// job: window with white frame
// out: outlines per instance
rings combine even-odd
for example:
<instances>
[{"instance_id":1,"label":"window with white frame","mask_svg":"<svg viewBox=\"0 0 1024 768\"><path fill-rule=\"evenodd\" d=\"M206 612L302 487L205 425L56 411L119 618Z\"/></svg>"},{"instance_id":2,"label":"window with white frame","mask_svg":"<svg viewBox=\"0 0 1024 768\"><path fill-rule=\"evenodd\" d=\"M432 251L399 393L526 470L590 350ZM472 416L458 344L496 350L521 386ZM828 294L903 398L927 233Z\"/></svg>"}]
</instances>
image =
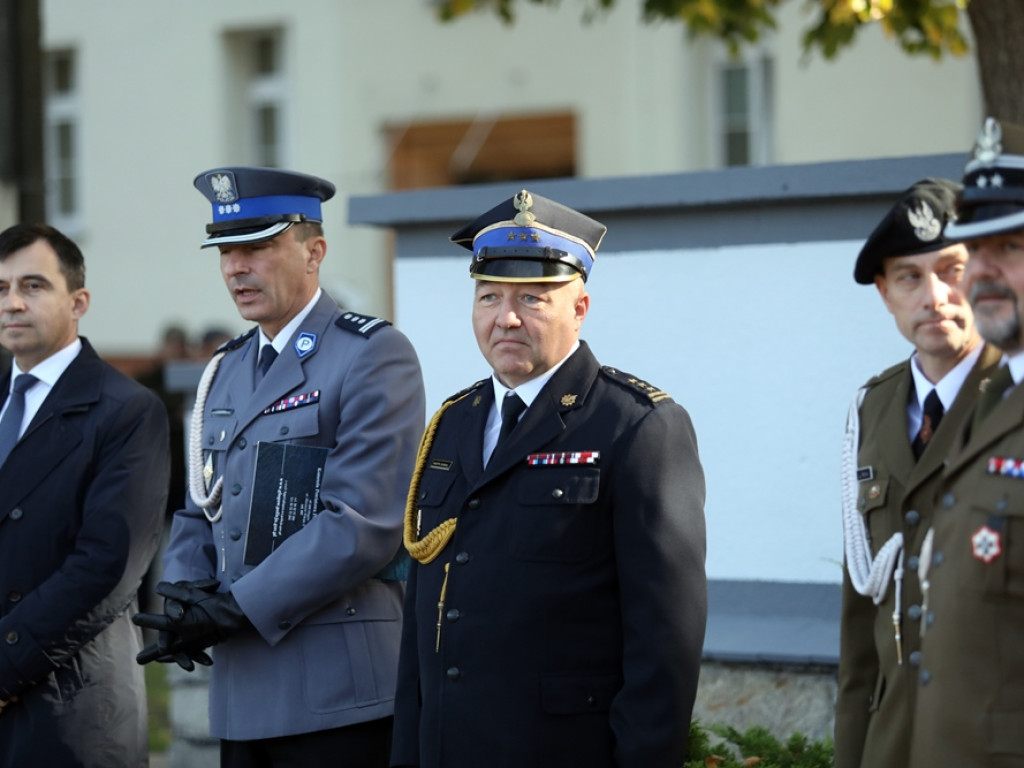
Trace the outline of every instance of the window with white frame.
<instances>
[{"instance_id":1,"label":"window with white frame","mask_svg":"<svg viewBox=\"0 0 1024 768\"><path fill-rule=\"evenodd\" d=\"M284 36L281 30L271 29L230 33L227 37L227 48L230 62L232 99L230 121L235 126L234 139L243 156L238 161L247 164L271 167L286 166L288 161L285 155L287 127L287 87L284 62Z\"/></svg>"},{"instance_id":2,"label":"window with white frame","mask_svg":"<svg viewBox=\"0 0 1024 768\"><path fill-rule=\"evenodd\" d=\"M80 155L80 104L75 51L66 49L51 51L45 58L45 84L46 88L44 153L45 163L47 217L53 225L73 235L81 226Z\"/></svg>"},{"instance_id":3,"label":"window with white frame","mask_svg":"<svg viewBox=\"0 0 1024 768\"><path fill-rule=\"evenodd\" d=\"M715 88L716 106L715 113L718 162L723 166L762 165L772 162L774 138L773 129L774 89L772 59L765 53L760 51L741 59L721 61L717 67Z\"/></svg>"}]
</instances>

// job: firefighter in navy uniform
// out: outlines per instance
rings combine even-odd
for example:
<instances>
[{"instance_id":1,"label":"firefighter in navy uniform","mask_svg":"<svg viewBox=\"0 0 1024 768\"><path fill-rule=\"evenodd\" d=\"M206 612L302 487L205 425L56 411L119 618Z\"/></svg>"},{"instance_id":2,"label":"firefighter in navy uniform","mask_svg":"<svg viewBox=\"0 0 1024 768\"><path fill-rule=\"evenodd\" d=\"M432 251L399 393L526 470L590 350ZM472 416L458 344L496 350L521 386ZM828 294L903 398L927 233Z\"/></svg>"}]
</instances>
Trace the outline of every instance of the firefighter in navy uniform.
<instances>
[{"instance_id":1,"label":"firefighter in navy uniform","mask_svg":"<svg viewBox=\"0 0 1024 768\"><path fill-rule=\"evenodd\" d=\"M706 621L704 481L690 416L664 392L630 375L599 364L579 334L591 300L584 286L606 227L584 215L524 190L452 236L473 252L469 274L475 281L473 321L477 341L494 374L446 401L424 434L409 496L404 537L414 560L407 589L392 762L394 766L519 768L574 765L590 768L675 768L684 759Z\"/></svg>"}]
</instances>

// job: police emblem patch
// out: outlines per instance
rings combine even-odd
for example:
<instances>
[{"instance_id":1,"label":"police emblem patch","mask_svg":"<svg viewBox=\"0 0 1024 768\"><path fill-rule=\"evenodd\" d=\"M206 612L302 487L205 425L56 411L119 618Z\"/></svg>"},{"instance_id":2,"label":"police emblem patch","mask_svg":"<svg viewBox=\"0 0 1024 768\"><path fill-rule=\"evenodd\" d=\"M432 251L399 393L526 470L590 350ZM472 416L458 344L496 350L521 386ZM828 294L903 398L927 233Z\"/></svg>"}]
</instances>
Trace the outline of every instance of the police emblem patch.
<instances>
[{"instance_id":1,"label":"police emblem patch","mask_svg":"<svg viewBox=\"0 0 1024 768\"><path fill-rule=\"evenodd\" d=\"M228 171L218 171L220 172L210 173L206 177L217 201L221 203L232 203L239 199L233 173Z\"/></svg>"},{"instance_id":2,"label":"police emblem patch","mask_svg":"<svg viewBox=\"0 0 1024 768\"><path fill-rule=\"evenodd\" d=\"M1002 552L1001 536L1000 532L994 530L987 525L983 525L971 536L972 553L975 558L985 563L989 564L999 557Z\"/></svg>"},{"instance_id":3,"label":"police emblem patch","mask_svg":"<svg viewBox=\"0 0 1024 768\"><path fill-rule=\"evenodd\" d=\"M303 358L315 350L317 339L317 335L309 332L304 332L299 335L294 344L294 347L299 358Z\"/></svg>"}]
</instances>

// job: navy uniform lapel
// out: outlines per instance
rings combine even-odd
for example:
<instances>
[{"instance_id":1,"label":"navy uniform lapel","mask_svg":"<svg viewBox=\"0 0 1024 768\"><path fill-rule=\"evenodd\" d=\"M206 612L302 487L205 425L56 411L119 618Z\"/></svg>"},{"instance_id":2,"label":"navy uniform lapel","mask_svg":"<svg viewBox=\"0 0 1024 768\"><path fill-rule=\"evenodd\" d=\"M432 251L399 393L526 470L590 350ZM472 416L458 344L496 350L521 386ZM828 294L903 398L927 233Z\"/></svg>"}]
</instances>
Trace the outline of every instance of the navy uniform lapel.
<instances>
[{"instance_id":1,"label":"navy uniform lapel","mask_svg":"<svg viewBox=\"0 0 1024 768\"><path fill-rule=\"evenodd\" d=\"M496 449L484 471L481 482L486 482L503 473L523 461L528 454L546 445L559 436L566 429L562 413L580 407L585 403L598 372L599 365L584 342L579 349L570 357L547 383L524 414L520 423L507 442Z\"/></svg>"},{"instance_id":2,"label":"navy uniform lapel","mask_svg":"<svg viewBox=\"0 0 1024 768\"><path fill-rule=\"evenodd\" d=\"M460 408L460 412L455 415L457 422L457 434L456 441L460 465L470 487L476 487L484 471L482 455L483 451L483 437L489 413L494 401L494 390L492 381L488 378L478 391L466 398L467 406Z\"/></svg>"}]
</instances>

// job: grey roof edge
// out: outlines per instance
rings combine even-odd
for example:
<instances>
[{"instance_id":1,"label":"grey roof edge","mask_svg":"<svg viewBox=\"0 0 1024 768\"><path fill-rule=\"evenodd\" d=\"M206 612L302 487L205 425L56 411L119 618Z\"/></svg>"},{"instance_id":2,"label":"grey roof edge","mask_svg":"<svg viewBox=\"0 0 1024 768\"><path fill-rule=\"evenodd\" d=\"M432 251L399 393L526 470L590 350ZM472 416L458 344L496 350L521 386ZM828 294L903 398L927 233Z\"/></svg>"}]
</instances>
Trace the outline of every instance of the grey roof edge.
<instances>
[{"instance_id":1,"label":"grey roof edge","mask_svg":"<svg viewBox=\"0 0 1024 768\"><path fill-rule=\"evenodd\" d=\"M350 197L348 201L349 224L400 228L432 223L466 222L523 187L595 216L643 210L728 207L754 203L794 204L817 200L889 197L928 175L960 179L968 153L939 154L755 167L740 167L662 175L612 177L589 179L573 178L508 182L417 190Z\"/></svg>"}]
</instances>

